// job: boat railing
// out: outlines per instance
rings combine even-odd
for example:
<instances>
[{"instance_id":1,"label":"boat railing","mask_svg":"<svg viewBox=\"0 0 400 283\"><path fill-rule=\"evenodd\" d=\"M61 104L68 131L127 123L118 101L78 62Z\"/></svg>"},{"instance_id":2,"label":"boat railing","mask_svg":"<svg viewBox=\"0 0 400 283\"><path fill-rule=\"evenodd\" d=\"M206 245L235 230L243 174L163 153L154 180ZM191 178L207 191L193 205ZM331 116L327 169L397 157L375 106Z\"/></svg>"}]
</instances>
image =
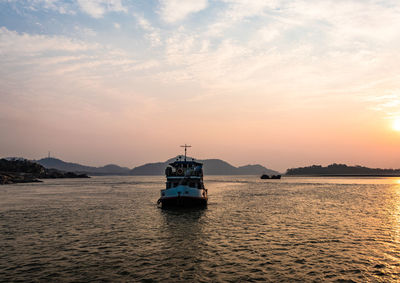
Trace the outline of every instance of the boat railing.
<instances>
[{"instance_id":1,"label":"boat railing","mask_svg":"<svg viewBox=\"0 0 400 283\"><path fill-rule=\"evenodd\" d=\"M176 171L169 170L171 171L166 171L166 176L168 177L172 176L183 177L187 177L194 176L201 177L203 175L202 171L186 170L185 172L184 170L180 171L176 170Z\"/></svg>"}]
</instances>

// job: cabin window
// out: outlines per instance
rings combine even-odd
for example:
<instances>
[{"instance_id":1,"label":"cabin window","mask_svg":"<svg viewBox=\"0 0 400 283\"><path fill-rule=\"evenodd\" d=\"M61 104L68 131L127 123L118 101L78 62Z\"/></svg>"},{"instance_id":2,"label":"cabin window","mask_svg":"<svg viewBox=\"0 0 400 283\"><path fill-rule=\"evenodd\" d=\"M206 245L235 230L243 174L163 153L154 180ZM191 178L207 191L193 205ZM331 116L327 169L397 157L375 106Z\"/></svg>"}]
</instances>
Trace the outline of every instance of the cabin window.
<instances>
[{"instance_id":1,"label":"cabin window","mask_svg":"<svg viewBox=\"0 0 400 283\"><path fill-rule=\"evenodd\" d=\"M177 184L179 183L175 182L173 183L173 187L177 187L179 185Z\"/></svg>"},{"instance_id":2,"label":"cabin window","mask_svg":"<svg viewBox=\"0 0 400 283\"><path fill-rule=\"evenodd\" d=\"M189 185L189 187L191 187L195 188L195 183L194 182L190 182Z\"/></svg>"}]
</instances>

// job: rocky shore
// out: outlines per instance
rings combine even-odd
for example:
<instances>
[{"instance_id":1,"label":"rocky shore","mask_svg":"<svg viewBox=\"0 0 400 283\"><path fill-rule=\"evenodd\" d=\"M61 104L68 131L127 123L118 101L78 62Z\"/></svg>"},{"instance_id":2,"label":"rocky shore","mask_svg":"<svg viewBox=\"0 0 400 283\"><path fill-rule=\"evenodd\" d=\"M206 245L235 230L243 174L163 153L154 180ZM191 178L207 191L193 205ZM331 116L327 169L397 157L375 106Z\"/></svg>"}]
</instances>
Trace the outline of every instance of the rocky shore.
<instances>
[{"instance_id":1,"label":"rocky shore","mask_svg":"<svg viewBox=\"0 0 400 283\"><path fill-rule=\"evenodd\" d=\"M22 159L0 159L0 185L5 184L24 183L37 182L41 182L40 179L70 178L89 178L89 176L85 174L79 174L71 172L64 172L59 170L53 169L46 169L41 165L28 160Z\"/></svg>"}]
</instances>

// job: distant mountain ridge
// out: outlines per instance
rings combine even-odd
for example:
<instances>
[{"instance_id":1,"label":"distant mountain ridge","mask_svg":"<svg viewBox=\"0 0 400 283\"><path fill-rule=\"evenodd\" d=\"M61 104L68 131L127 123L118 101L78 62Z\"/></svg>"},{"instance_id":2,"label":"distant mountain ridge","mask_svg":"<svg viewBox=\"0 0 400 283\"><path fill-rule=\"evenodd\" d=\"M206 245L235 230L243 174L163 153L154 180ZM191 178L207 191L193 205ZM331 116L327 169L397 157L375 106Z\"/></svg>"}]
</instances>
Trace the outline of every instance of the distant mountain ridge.
<instances>
[{"instance_id":1,"label":"distant mountain ridge","mask_svg":"<svg viewBox=\"0 0 400 283\"><path fill-rule=\"evenodd\" d=\"M66 162L56 158L45 158L34 161L47 168L58 169L58 170L75 172L82 173L86 173L94 175L129 175L130 169L125 167L121 167L117 165L111 164L100 167L95 167L82 165L77 163Z\"/></svg>"},{"instance_id":2,"label":"distant mountain ridge","mask_svg":"<svg viewBox=\"0 0 400 283\"><path fill-rule=\"evenodd\" d=\"M78 174L71 172L66 172L60 171L56 169L49 169L33 161L21 158L5 158L0 160L0 185L9 184L21 183L42 182L38 179L45 179L68 178L90 178L85 174Z\"/></svg>"},{"instance_id":3,"label":"distant mountain ridge","mask_svg":"<svg viewBox=\"0 0 400 283\"><path fill-rule=\"evenodd\" d=\"M137 176L142 175L164 175L164 171L168 164L180 157L172 158L164 162L148 163L131 169L112 164L100 167L87 166L76 163L66 162L56 158L45 158L34 161L47 168L52 168L60 170L67 171L90 174L93 175L133 175ZM250 175L273 174L279 174L278 172L264 167L260 165L249 165L236 167L220 159L207 159L203 160L195 160L204 164L204 175Z\"/></svg>"},{"instance_id":4,"label":"distant mountain ridge","mask_svg":"<svg viewBox=\"0 0 400 283\"><path fill-rule=\"evenodd\" d=\"M218 159L211 159L199 160L195 160L203 164L204 173L207 177L207 175L250 175L273 174L279 174L279 172L272 170L260 165L249 165L238 167L233 166L225 161ZM130 171L131 175L163 175L166 167L168 166L168 164L176 160L179 156L168 160L164 162L149 163L134 168ZM188 161L193 158L188 157Z\"/></svg>"},{"instance_id":5,"label":"distant mountain ridge","mask_svg":"<svg viewBox=\"0 0 400 283\"><path fill-rule=\"evenodd\" d=\"M400 169L392 169L370 168L362 166L349 166L345 164L338 164L334 163L325 167L318 165L314 165L306 167L292 168L287 170L286 175L302 175L325 176L400 176Z\"/></svg>"}]
</instances>

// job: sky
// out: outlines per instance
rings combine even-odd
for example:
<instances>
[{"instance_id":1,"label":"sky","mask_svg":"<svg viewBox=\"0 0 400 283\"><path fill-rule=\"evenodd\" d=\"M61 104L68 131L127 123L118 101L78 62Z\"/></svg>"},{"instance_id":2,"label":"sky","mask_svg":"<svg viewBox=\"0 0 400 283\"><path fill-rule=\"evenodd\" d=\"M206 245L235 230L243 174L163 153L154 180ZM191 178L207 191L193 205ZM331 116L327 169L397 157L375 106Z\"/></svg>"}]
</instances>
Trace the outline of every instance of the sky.
<instances>
[{"instance_id":1,"label":"sky","mask_svg":"<svg viewBox=\"0 0 400 283\"><path fill-rule=\"evenodd\" d=\"M131 168L149 162L163 161L184 152L179 146L186 143L192 145L188 154L199 159L220 158L236 166L258 163L272 169L283 171L293 167L337 163L387 168L400 168L400 12L400 2L396 0L133 0L0 0L0 157L14 156L37 159L50 155L67 161L96 166L112 163Z\"/></svg>"}]
</instances>

